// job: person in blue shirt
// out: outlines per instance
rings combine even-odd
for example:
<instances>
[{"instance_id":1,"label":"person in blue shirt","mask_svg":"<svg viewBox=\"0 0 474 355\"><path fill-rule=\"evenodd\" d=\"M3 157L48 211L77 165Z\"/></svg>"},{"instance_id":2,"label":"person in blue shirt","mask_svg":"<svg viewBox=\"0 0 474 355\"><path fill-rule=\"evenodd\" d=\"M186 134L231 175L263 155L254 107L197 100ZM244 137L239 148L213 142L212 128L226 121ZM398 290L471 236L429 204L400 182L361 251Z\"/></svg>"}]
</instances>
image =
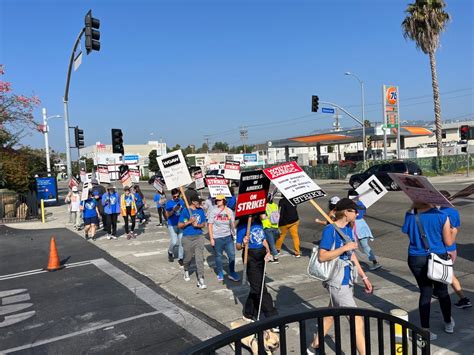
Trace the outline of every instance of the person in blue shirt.
<instances>
[{"instance_id":1,"label":"person in blue shirt","mask_svg":"<svg viewBox=\"0 0 474 355\"><path fill-rule=\"evenodd\" d=\"M159 222L158 226L163 226L163 221L164 219L166 223L166 221L165 207L167 200L166 201L166 196L164 193L160 193L156 190L153 200L155 202L159 218Z\"/></svg>"},{"instance_id":2,"label":"person in blue shirt","mask_svg":"<svg viewBox=\"0 0 474 355\"><path fill-rule=\"evenodd\" d=\"M146 200L139 186L140 185L134 185L133 188L133 192L135 197L135 201L137 209L137 217L139 221L140 224L145 223L143 222L148 220L147 219L144 211L147 206L146 204Z\"/></svg>"},{"instance_id":3,"label":"person in blue shirt","mask_svg":"<svg viewBox=\"0 0 474 355\"><path fill-rule=\"evenodd\" d=\"M96 240L95 235L96 229L99 224L99 211L96 200L93 196L92 190L89 190L88 198L81 202L81 206L80 208L83 213L85 237L86 241L90 236L94 242Z\"/></svg>"},{"instance_id":4,"label":"person in blue shirt","mask_svg":"<svg viewBox=\"0 0 474 355\"><path fill-rule=\"evenodd\" d=\"M185 207L185 203L180 197L180 191L176 188L171 190L172 199L167 201L165 206L166 214L168 221L168 229L170 241L168 252L168 261L173 263L174 259L174 250L175 246L178 246L178 262L181 268L183 265L184 252L183 250L182 241L183 231L178 226L179 219L181 214Z\"/></svg>"},{"instance_id":5,"label":"person in blue shirt","mask_svg":"<svg viewBox=\"0 0 474 355\"><path fill-rule=\"evenodd\" d=\"M451 232L450 222L447 215L433 206L422 202L413 203L411 210L410 209L405 215L404 223L401 231L409 236L408 258L408 265L417 282L420 291L419 306L419 311L421 327L429 331L430 325L430 312L432 295L434 291L438 297L445 325L445 332L451 334L454 332L454 327L455 323L451 315L451 301L446 284L434 281L428 278L427 274L429 257L430 253L435 253L444 258L448 259L447 248L455 242ZM427 240L426 242L422 236L417 220L418 220L424 231ZM431 332L430 334L431 340L437 339L437 335Z\"/></svg>"},{"instance_id":6,"label":"person in blue shirt","mask_svg":"<svg viewBox=\"0 0 474 355\"><path fill-rule=\"evenodd\" d=\"M189 268L192 259L194 256L197 270L197 278L198 280L197 287L201 289L206 289L207 287L204 281L204 237L202 229L206 226L206 217L202 208L200 207L203 200L198 195L193 195L190 202L189 209L184 209L181 213L179 219L178 227L183 230L182 242L184 251L184 260L183 264L184 270L184 281L190 281L189 272Z\"/></svg>"},{"instance_id":7,"label":"person in blue shirt","mask_svg":"<svg viewBox=\"0 0 474 355\"><path fill-rule=\"evenodd\" d=\"M241 251L244 247L248 247L247 272L247 278L250 285L250 290L243 309L243 319L246 321L252 321L257 320L260 301L260 295L262 291L261 310L266 318L278 315L278 311L274 306L272 298L263 282L265 263L271 259L271 253L260 218L258 217L247 216L240 218L237 226L236 249ZM247 227L249 218L252 219L249 235L247 235Z\"/></svg>"},{"instance_id":8,"label":"person in blue shirt","mask_svg":"<svg viewBox=\"0 0 474 355\"><path fill-rule=\"evenodd\" d=\"M454 304L457 308L463 309L472 307L472 304L469 298L464 295L459 279L453 274L452 282L451 286L456 293L459 298L458 302ZM460 220L460 216L458 210L452 207L440 207L439 209L448 216L450 222L451 230L454 240L456 240L457 233L461 224ZM457 257L457 247L455 242L450 246L446 247L447 251L451 258L454 264Z\"/></svg>"},{"instance_id":9,"label":"person in blue shirt","mask_svg":"<svg viewBox=\"0 0 474 355\"><path fill-rule=\"evenodd\" d=\"M357 307L353 294L353 286L358 274L361 277L364 284L366 293L372 293L372 285L362 269L356 256L353 250L357 249L358 245L354 240L350 224L355 222L357 213L360 208L355 202L348 198L343 198L338 201L334 209L334 223L328 225L323 229L322 236L319 247L319 262L326 262L338 258L338 262L341 266L335 268L336 272L331 277L328 281L323 284L328 290L330 298L329 307ZM360 354L365 354L364 321L361 317L355 317L356 333L356 347ZM319 353L319 339L316 332L312 343L307 347L307 354L314 354ZM326 317L323 321L323 332L325 336L328 333L334 322L332 317ZM335 226L347 237L345 238L341 237Z\"/></svg>"},{"instance_id":10,"label":"person in blue shirt","mask_svg":"<svg viewBox=\"0 0 474 355\"><path fill-rule=\"evenodd\" d=\"M364 218L366 214L367 209L363 202L358 199L359 195L356 190L350 190L347 197L353 199L360 208L357 215L356 219L352 226L355 235L357 239L362 250L367 256L372 265L369 266L369 270L374 271L380 268L381 264L378 262L376 257L372 249L369 244L369 240L373 242L374 237L370 228Z\"/></svg>"},{"instance_id":11,"label":"person in blue shirt","mask_svg":"<svg viewBox=\"0 0 474 355\"><path fill-rule=\"evenodd\" d=\"M109 185L107 188L107 192L102 195L102 204L104 207L104 212L106 219L107 235L107 239L117 239L116 235L117 233L117 219L120 212L120 196L116 191L114 185Z\"/></svg>"}]
</instances>

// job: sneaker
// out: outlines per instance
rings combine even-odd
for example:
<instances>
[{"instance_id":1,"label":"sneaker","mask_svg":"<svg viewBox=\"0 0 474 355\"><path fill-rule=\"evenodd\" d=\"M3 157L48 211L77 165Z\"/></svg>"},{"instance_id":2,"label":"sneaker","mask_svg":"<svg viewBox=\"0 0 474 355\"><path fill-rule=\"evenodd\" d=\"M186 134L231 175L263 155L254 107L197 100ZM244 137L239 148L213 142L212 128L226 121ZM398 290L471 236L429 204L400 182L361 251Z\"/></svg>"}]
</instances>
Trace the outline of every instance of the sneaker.
<instances>
[{"instance_id":1,"label":"sneaker","mask_svg":"<svg viewBox=\"0 0 474 355\"><path fill-rule=\"evenodd\" d=\"M224 276L223 272L219 272L217 276L217 280L220 282L223 282L224 280Z\"/></svg>"},{"instance_id":2,"label":"sneaker","mask_svg":"<svg viewBox=\"0 0 474 355\"><path fill-rule=\"evenodd\" d=\"M106 238L109 240L113 239L111 238L113 237L109 234L108 233Z\"/></svg>"},{"instance_id":3,"label":"sneaker","mask_svg":"<svg viewBox=\"0 0 474 355\"><path fill-rule=\"evenodd\" d=\"M111 235L111 239L115 240L118 238L114 235Z\"/></svg>"},{"instance_id":4,"label":"sneaker","mask_svg":"<svg viewBox=\"0 0 474 355\"><path fill-rule=\"evenodd\" d=\"M190 281L189 271L185 271L184 274L184 281Z\"/></svg>"},{"instance_id":5,"label":"sneaker","mask_svg":"<svg viewBox=\"0 0 474 355\"><path fill-rule=\"evenodd\" d=\"M128 233L126 237L128 241L129 240L131 239L131 233Z\"/></svg>"},{"instance_id":6,"label":"sneaker","mask_svg":"<svg viewBox=\"0 0 474 355\"><path fill-rule=\"evenodd\" d=\"M382 265L380 263L376 262L377 263L373 263L369 268L369 270L374 271L379 269L379 267L380 269Z\"/></svg>"},{"instance_id":7,"label":"sneaker","mask_svg":"<svg viewBox=\"0 0 474 355\"><path fill-rule=\"evenodd\" d=\"M248 322L252 323L250 322L254 322L256 321L252 318L254 317L243 315L242 318L244 321Z\"/></svg>"},{"instance_id":8,"label":"sneaker","mask_svg":"<svg viewBox=\"0 0 474 355\"><path fill-rule=\"evenodd\" d=\"M229 280L236 282L239 282L240 281L240 277L239 276L236 272L233 272L228 275Z\"/></svg>"},{"instance_id":9,"label":"sneaker","mask_svg":"<svg viewBox=\"0 0 474 355\"><path fill-rule=\"evenodd\" d=\"M296 257L294 258L301 258L301 256L302 255L298 254L293 255Z\"/></svg>"},{"instance_id":10,"label":"sneaker","mask_svg":"<svg viewBox=\"0 0 474 355\"><path fill-rule=\"evenodd\" d=\"M454 332L455 322L453 318L451 316L451 321L449 323L445 323L445 327L444 328L445 332L449 334L453 334Z\"/></svg>"},{"instance_id":11,"label":"sneaker","mask_svg":"<svg viewBox=\"0 0 474 355\"><path fill-rule=\"evenodd\" d=\"M319 355L320 353L319 348L313 348L312 345L309 345L307 348L307 354L310 355Z\"/></svg>"},{"instance_id":12,"label":"sneaker","mask_svg":"<svg viewBox=\"0 0 474 355\"><path fill-rule=\"evenodd\" d=\"M277 256L276 258L274 255L273 259L272 259L268 262L274 264L279 264L279 260Z\"/></svg>"},{"instance_id":13,"label":"sneaker","mask_svg":"<svg viewBox=\"0 0 474 355\"><path fill-rule=\"evenodd\" d=\"M139 235L135 232L132 232L131 235L132 238L137 239L135 238Z\"/></svg>"},{"instance_id":14,"label":"sneaker","mask_svg":"<svg viewBox=\"0 0 474 355\"><path fill-rule=\"evenodd\" d=\"M174 260L174 255L173 254L168 252L168 260L169 262L173 262Z\"/></svg>"},{"instance_id":15,"label":"sneaker","mask_svg":"<svg viewBox=\"0 0 474 355\"><path fill-rule=\"evenodd\" d=\"M178 259L178 263L181 269L182 268L184 267L183 259Z\"/></svg>"},{"instance_id":16,"label":"sneaker","mask_svg":"<svg viewBox=\"0 0 474 355\"><path fill-rule=\"evenodd\" d=\"M96 241L96 239L95 235L93 236L92 237L92 241Z\"/></svg>"},{"instance_id":17,"label":"sneaker","mask_svg":"<svg viewBox=\"0 0 474 355\"><path fill-rule=\"evenodd\" d=\"M461 299L456 303L454 305L458 308L459 308L463 309L472 307L472 305L469 298L465 297Z\"/></svg>"},{"instance_id":18,"label":"sneaker","mask_svg":"<svg viewBox=\"0 0 474 355\"><path fill-rule=\"evenodd\" d=\"M207 287L204 282L204 279L203 278L199 278L199 280L197 284L197 287L200 289L207 289Z\"/></svg>"},{"instance_id":19,"label":"sneaker","mask_svg":"<svg viewBox=\"0 0 474 355\"><path fill-rule=\"evenodd\" d=\"M85 240L88 240L88 234L89 233L85 232Z\"/></svg>"}]
</instances>

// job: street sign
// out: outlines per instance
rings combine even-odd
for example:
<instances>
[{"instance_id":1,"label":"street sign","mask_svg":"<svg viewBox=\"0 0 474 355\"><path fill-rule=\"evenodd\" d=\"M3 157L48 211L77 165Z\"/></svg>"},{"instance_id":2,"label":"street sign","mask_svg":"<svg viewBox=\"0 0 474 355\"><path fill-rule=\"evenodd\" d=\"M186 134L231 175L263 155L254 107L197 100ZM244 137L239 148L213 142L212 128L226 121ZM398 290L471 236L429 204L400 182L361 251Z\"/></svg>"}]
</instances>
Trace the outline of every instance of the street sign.
<instances>
[{"instance_id":1,"label":"street sign","mask_svg":"<svg viewBox=\"0 0 474 355\"><path fill-rule=\"evenodd\" d=\"M326 113L333 114L335 113L335 109L334 108L330 108L324 107L322 109L322 113Z\"/></svg>"}]
</instances>

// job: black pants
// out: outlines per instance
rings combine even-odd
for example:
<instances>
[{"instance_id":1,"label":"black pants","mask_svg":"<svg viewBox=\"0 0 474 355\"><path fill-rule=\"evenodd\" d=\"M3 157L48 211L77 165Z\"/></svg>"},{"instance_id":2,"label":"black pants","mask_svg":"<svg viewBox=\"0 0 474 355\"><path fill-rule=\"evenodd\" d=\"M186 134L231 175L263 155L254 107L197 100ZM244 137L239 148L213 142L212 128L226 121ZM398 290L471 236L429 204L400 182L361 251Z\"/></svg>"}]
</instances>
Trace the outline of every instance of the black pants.
<instances>
[{"instance_id":1,"label":"black pants","mask_svg":"<svg viewBox=\"0 0 474 355\"><path fill-rule=\"evenodd\" d=\"M430 328L430 311L432 295L434 290L439 300L439 302L443 316L444 322L451 322L451 302L448 290L447 285L442 283L431 280L427 277L428 265L428 256L408 256L408 265L417 282L420 291L419 306L420 321L423 328Z\"/></svg>"},{"instance_id":2,"label":"black pants","mask_svg":"<svg viewBox=\"0 0 474 355\"><path fill-rule=\"evenodd\" d=\"M116 236L117 226L117 218L118 214L113 213L111 214L106 214L106 221L107 233L112 235L115 236Z\"/></svg>"},{"instance_id":3,"label":"black pants","mask_svg":"<svg viewBox=\"0 0 474 355\"><path fill-rule=\"evenodd\" d=\"M258 314L258 310L263 277L264 265L264 258L266 254L265 248L259 249L249 249L247 267L247 278L250 284L250 291L244 307L243 313L245 317L257 319ZM265 316L266 318L279 314L274 306L272 298L264 284L263 286L263 290L261 311Z\"/></svg>"},{"instance_id":4,"label":"black pants","mask_svg":"<svg viewBox=\"0 0 474 355\"><path fill-rule=\"evenodd\" d=\"M146 219L144 212L144 206L143 204L139 206L137 206L137 211L136 215L141 223L144 219Z\"/></svg>"},{"instance_id":5,"label":"black pants","mask_svg":"<svg viewBox=\"0 0 474 355\"><path fill-rule=\"evenodd\" d=\"M125 225L125 231L128 235L129 231L129 223L128 225L129 218L130 216L131 222L131 229L130 227L131 232L134 232L135 226L136 215L131 215L131 208L129 207L126 208L127 214L124 216L123 217Z\"/></svg>"},{"instance_id":6,"label":"black pants","mask_svg":"<svg viewBox=\"0 0 474 355\"><path fill-rule=\"evenodd\" d=\"M163 224L164 211L163 207L157 207L157 210L159 218L159 223L162 224Z\"/></svg>"}]
</instances>

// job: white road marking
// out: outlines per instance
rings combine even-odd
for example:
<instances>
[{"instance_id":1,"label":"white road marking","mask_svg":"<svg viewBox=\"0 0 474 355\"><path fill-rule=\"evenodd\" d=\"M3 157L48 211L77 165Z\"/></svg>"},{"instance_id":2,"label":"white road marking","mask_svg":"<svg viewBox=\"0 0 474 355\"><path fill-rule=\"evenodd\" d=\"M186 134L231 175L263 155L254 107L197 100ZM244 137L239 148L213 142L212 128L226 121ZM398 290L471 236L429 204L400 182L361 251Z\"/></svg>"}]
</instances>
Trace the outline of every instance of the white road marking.
<instances>
[{"instance_id":1,"label":"white road marking","mask_svg":"<svg viewBox=\"0 0 474 355\"><path fill-rule=\"evenodd\" d=\"M159 250L157 251L149 252L137 253L133 254L133 256L138 257L148 256L164 254L167 251L163 250Z\"/></svg>"},{"instance_id":2,"label":"white road marking","mask_svg":"<svg viewBox=\"0 0 474 355\"><path fill-rule=\"evenodd\" d=\"M0 315L4 315L20 311L27 308L31 307L34 304L30 303L21 303L19 304L10 305L4 306L0 306Z\"/></svg>"},{"instance_id":3,"label":"white road marking","mask_svg":"<svg viewBox=\"0 0 474 355\"><path fill-rule=\"evenodd\" d=\"M17 295L16 296L4 297L2 300L2 305L8 305L13 303L17 303L21 302L28 301L31 299L30 295L27 293L23 294Z\"/></svg>"},{"instance_id":4,"label":"white road marking","mask_svg":"<svg viewBox=\"0 0 474 355\"><path fill-rule=\"evenodd\" d=\"M3 275L0 276L0 281L22 277L27 276L29 276L42 273L49 272L49 271L42 269L34 269L36 270L31 270L18 273ZM88 261L75 262L77 263L64 264L65 268L70 268L82 266L91 264L91 260L86 260ZM17 290L13 290L11 291L7 291L10 292L15 291ZM1 297L1 292L0 295Z\"/></svg>"},{"instance_id":5,"label":"white road marking","mask_svg":"<svg viewBox=\"0 0 474 355\"><path fill-rule=\"evenodd\" d=\"M0 298L6 297L8 296L12 296L17 294L22 293L27 291L27 289L12 289L14 290L9 290L0 292Z\"/></svg>"},{"instance_id":6,"label":"white road marking","mask_svg":"<svg viewBox=\"0 0 474 355\"><path fill-rule=\"evenodd\" d=\"M9 326L10 325L23 321L31 317L37 313L34 311L30 311L28 312L20 313L12 315L6 316L4 317L4 321L0 323L0 328ZM4 353L2 352L0 351L0 353Z\"/></svg>"}]
</instances>

